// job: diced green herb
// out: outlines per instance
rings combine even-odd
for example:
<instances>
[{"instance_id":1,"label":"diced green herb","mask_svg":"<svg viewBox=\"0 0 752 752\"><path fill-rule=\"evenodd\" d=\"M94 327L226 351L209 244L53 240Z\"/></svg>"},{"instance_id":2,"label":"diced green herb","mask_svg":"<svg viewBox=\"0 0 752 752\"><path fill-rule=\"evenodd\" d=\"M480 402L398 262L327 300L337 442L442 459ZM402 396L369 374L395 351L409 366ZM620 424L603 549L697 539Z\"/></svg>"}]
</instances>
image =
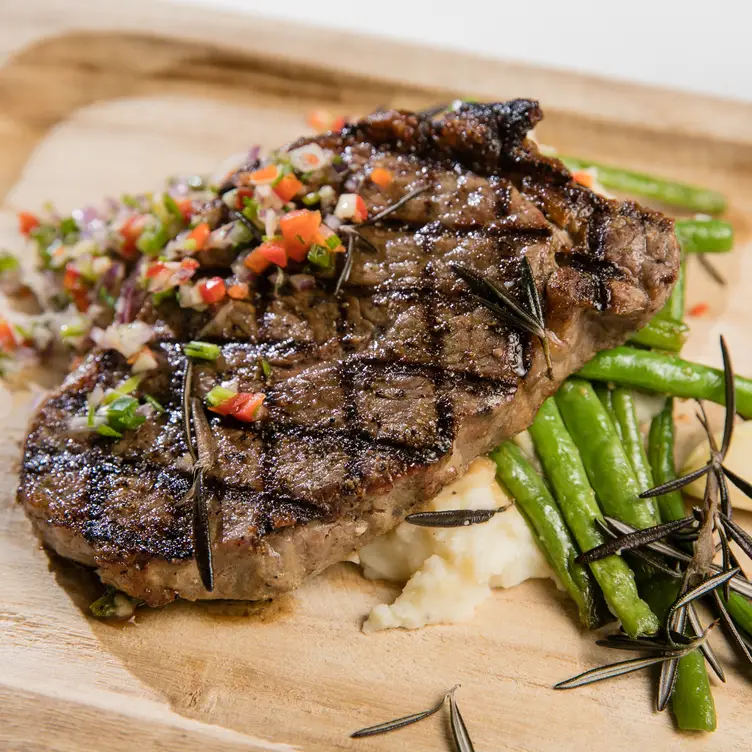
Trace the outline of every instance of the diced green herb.
<instances>
[{"instance_id":1,"label":"diced green herb","mask_svg":"<svg viewBox=\"0 0 752 752\"><path fill-rule=\"evenodd\" d=\"M241 212L245 218L252 222L258 222L258 217L259 205L257 201L248 197L244 197L244 206Z\"/></svg>"},{"instance_id":2,"label":"diced green herb","mask_svg":"<svg viewBox=\"0 0 752 752\"><path fill-rule=\"evenodd\" d=\"M267 380L270 378L272 371L270 363L266 359L262 358L259 361L262 373L265 380Z\"/></svg>"},{"instance_id":3,"label":"diced green herb","mask_svg":"<svg viewBox=\"0 0 752 752\"><path fill-rule=\"evenodd\" d=\"M123 434L112 428L108 424L103 424L97 428L97 433L104 436L108 437L117 438L122 438Z\"/></svg>"},{"instance_id":4,"label":"diced green herb","mask_svg":"<svg viewBox=\"0 0 752 752\"><path fill-rule=\"evenodd\" d=\"M114 308L116 304L116 300L112 294L107 291L103 286L99 290L98 296L99 300L109 307Z\"/></svg>"},{"instance_id":5,"label":"diced green herb","mask_svg":"<svg viewBox=\"0 0 752 752\"><path fill-rule=\"evenodd\" d=\"M309 250L307 257L309 262L314 265L324 269L329 269L332 265L332 255L329 249L323 245L313 244Z\"/></svg>"},{"instance_id":6,"label":"diced green herb","mask_svg":"<svg viewBox=\"0 0 752 752\"><path fill-rule=\"evenodd\" d=\"M189 357L212 361L216 360L219 356L221 351L219 346L215 344L201 341L191 341L184 346L184 354Z\"/></svg>"},{"instance_id":7,"label":"diced green herb","mask_svg":"<svg viewBox=\"0 0 752 752\"><path fill-rule=\"evenodd\" d=\"M344 162L344 158L340 154L336 154L332 157L331 162L333 164L340 164Z\"/></svg>"},{"instance_id":8,"label":"diced green herb","mask_svg":"<svg viewBox=\"0 0 752 752\"><path fill-rule=\"evenodd\" d=\"M84 336L88 331L89 328L87 324L80 323L76 324L64 324L60 326L60 337L65 340L66 339Z\"/></svg>"},{"instance_id":9,"label":"diced green herb","mask_svg":"<svg viewBox=\"0 0 752 752\"><path fill-rule=\"evenodd\" d=\"M325 239L325 244L329 250L334 250L342 245L341 239L335 233Z\"/></svg>"},{"instance_id":10,"label":"diced green herb","mask_svg":"<svg viewBox=\"0 0 752 752\"><path fill-rule=\"evenodd\" d=\"M174 297L176 293L177 289L173 287L166 290L155 293L152 296L152 302L154 305L158 305L165 301Z\"/></svg>"},{"instance_id":11,"label":"diced green herb","mask_svg":"<svg viewBox=\"0 0 752 752\"><path fill-rule=\"evenodd\" d=\"M318 192L311 192L302 197L301 202L306 206L313 206L320 202L320 196Z\"/></svg>"},{"instance_id":12,"label":"diced green herb","mask_svg":"<svg viewBox=\"0 0 752 752\"><path fill-rule=\"evenodd\" d=\"M282 164L279 168L277 176L270 185L273 187L275 187L280 183L283 178L292 172L292 167L288 164Z\"/></svg>"},{"instance_id":13,"label":"diced green herb","mask_svg":"<svg viewBox=\"0 0 752 752\"><path fill-rule=\"evenodd\" d=\"M143 398L145 402L152 406L157 412L161 414L166 412L166 411L162 404L149 394L145 394Z\"/></svg>"},{"instance_id":14,"label":"diced green herb","mask_svg":"<svg viewBox=\"0 0 752 752\"><path fill-rule=\"evenodd\" d=\"M206 401L211 407L215 407L225 402L238 394L234 391L221 386L215 386L206 394Z\"/></svg>"},{"instance_id":15,"label":"diced green herb","mask_svg":"<svg viewBox=\"0 0 752 752\"><path fill-rule=\"evenodd\" d=\"M7 251L0 251L0 275L10 271L16 271L19 267L19 262L17 258Z\"/></svg>"},{"instance_id":16,"label":"diced green herb","mask_svg":"<svg viewBox=\"0 0 752 752\"><path fill-rule=\"evenodd\" d=\"M137 428L145 422L146 417L135 413L139 406L138 400L133 397L119 397L109 405L106 412L108 425L116 431L120 431L131 430Z\"/></svg>"},{"instance_id":17,"label":"diced green herb","mask_svg":"<svg viewBox=\"0 0 752 752\"><path fill-rule=\"evenodd\" d=\"M87 411L87 426L93 429L94 425L94 421L96 410L95 404L90 404Z\"/></svg>"},{"instance_id":18,"label":"diced green herb","mask_svg":"<svg viewBox=\"0 0 752 752\"><path fill-rule=\"evenodd\" d=\"M142 207L138 199L133 196L129 194L123 194L121 197L121 203L130 208L138 210Z\"/></svg>"},{"instance_id":19,"label":"diced green herb","mask_svg":"<svg viewBox=\"0 0 752 752\"><path fill-rule=\"evenodd\" d=\"M79 232L79 228L73 217L68 217L61 220L59 227L60 234L64 239L71 235L77 235Z\"/></svg>"},{"instance_id":20,"label":"diced green herb","mask_svg":"<svg viewBox=\"0 0 752 752\"><path fill-rule=\"evenodd\" d=\"M181 211L176 201L169 193L164 193L164 204L169 213L182 222L184 219Z\"/></svg>"},{"instance_id":21,"label":"diced green herb","mask_svg":"<svg viewBox=\"0 0 752 752\"><path fill-rule=\"evenodd\" d=\"M155 226L145 229L136 242L137 248L144 254L150 256L157 256L167 243L169 239L167 230L163 223L158 222Z\"/></svg>"},{"instance_id":22,"label":"diced green herb","mask_svg":"<svg viewBox=\"0 0 752 752\"><path fill-rule=\"evenodd\" d=\"M139 386L143 378L143 374L138 374L131 376L123 382L106 393L102 401L102 405L109 405L119 398L131 395Z\"/></svg>"}]
</instances>

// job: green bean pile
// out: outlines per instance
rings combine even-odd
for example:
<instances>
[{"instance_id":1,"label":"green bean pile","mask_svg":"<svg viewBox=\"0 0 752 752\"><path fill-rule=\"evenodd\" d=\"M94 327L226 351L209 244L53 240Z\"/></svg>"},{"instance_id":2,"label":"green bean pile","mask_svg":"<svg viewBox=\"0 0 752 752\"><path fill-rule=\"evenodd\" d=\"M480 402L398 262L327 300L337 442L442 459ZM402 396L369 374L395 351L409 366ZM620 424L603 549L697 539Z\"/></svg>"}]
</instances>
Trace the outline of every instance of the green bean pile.
<instances>
[{"instance_id":1,"label":"green bean pile","mask_svg":"<svg viewBox=\"0 0 752 752\"><path fill-rule=\"evenodd\" d=\"M680 490L652 499L639 499L640 492L675 479L673 397L724 402L724 372L684 360L678 355L690 330L684 318L687 255L728 252L734 243L731 224L716 218L677 219L676 231L684 256L678 281L666 305L648 325L631 337L630 344L599 353L542 405L529 430L542 471L538 472L518 445L507 441L490 454L497 466L497 478L514 499L557 576L576 605L582 622L589 629L600 625L609 611L631 639L665 633L667 618L679 592L679 581L631 555L614 554L582 566L576 562L578 555L605 543L604 514L640 529L687 517ZM570 169L595 169L598 181L606 188L639 195L690 211L717 213L726 209L726 198L715 192L573 158L561 158ZM703 653L697 648L679 658L671 704L679 729L713 731L716 727L716 712ZM664 407L652 420L648 438L642 435L636 413L633 389L665 395ZM752 603L735 591L723 601L737 625L752 639ZM752 380L735 377L738 414L752 419ZM687 638L696 636L686 627Z\"/></svg>"}]
</instances>

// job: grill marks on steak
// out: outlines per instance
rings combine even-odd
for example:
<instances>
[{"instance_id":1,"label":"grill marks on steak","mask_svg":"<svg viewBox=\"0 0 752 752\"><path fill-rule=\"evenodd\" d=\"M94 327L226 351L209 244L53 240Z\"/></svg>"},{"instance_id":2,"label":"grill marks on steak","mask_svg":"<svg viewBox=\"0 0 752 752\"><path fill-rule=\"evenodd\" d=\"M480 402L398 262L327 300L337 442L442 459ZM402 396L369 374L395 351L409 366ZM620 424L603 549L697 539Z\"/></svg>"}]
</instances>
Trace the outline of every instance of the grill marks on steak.
<instances>
[{"instance_id":1,"label":"grill marks on steak","mask_svg":"<svg viewBox=\"0 0 752 752\"><path fill-rule=\"evenodd\" d=\"M377 225L360 228L379 251L358 244L347 286L335 297L334 279L320 280L315 289L297 292L260 279L251 301L233 301L204 314L179 310L174 304L146 305L138 316L156 326L160 369L148 374L141 387L167 407L166 413L117 441L68 433L68 418L84 412L85 396L97 384L110 388L128 377L129 367L116 352L95 352L38 411L27 441L19 496L43 538L62 554L97 567L104 580L155 605L180 597L261 598L288 590L393 526L465 469L470 460L528 426L542 400L596 351L623 341L662 305L677 275L678 251L671 220L630 203L605 200L573 183L560 162L541 156L525 135L541 115L535 102L517 101L498 105L470 105L437 121L404 112L377 113L339 134L312 139L341 155L347 170L331 169L319 179L341 190L359 189L372 216L419 186L431 187ZM181 415L181 386L185 363L180 343L198 337L219 342L223 353L215 364L195 363L194 394L201 398L216 384L234 378L240 390L266 392L266 419L248 426L210 415L218 460L207 476L207 497L214 542L215 589L210 595L202 587L193 558L190 505L184 500L192 479ZM522 255L529 260L545 306L547 326L560 341L552 346L555 379L547 379L539 343L501 323L470 297L448 262L465 263L516 292ZM384 191L366 179L375 166L388 168L396 178ZM262 378L261 358L272 366L270 384Z\"/></svg>"}]
</instances>

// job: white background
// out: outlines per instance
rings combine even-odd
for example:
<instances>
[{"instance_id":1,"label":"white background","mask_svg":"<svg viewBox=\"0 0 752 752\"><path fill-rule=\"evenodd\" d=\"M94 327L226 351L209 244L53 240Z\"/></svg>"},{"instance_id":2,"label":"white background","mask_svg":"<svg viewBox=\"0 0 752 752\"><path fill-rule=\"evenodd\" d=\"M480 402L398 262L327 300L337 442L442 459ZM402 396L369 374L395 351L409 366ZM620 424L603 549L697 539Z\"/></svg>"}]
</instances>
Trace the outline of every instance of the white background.
<instances>
[{"instance_id":1,"label":"white background","mask_svg":"<svg viewBox=\"0 0 752 752\"><path fill-rule=\"evenodd\" d=\"M405 0L276 0L169 0L173 2L206 5L354 31L478 53L483 55L591 73L601 76L648 83L752 101L752 0L557 0L439 0L431 3ZM336 49L322 49L322 58L337 54Z\"/></svg>"}]
</instances>

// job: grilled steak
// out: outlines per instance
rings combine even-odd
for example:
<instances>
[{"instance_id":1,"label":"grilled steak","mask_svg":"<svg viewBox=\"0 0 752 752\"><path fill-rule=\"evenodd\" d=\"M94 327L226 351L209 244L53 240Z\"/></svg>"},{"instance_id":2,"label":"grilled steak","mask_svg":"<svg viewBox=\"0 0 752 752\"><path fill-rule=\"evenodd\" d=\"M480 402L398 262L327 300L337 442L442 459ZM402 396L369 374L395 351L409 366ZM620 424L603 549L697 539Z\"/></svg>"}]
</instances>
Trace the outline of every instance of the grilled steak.
<instances>
[{"instance_id":1,"label":"grilled steak","mask_svg":"<svg viewBox=\"0 0 752 752\"><path fill-rule=\"evenodd\" d=\"M360 193L372 217L419 187L427 188L381 221L359 227L367 242L357 240L349 278L338 295L334 275L320 277L306 290L260 275L249 301L226 301L202 313L182 311L175 302L147 303L137 317L155 326L159 369L149 372L140 387L163 403L167 411L119 439L70 432L70 417L86 413L86 396L95 386L114 387L131 373L125 359L115 351L96 349L41 407L33 421L25 448L19 496L42 539L60 554L96 568L103 580L155 606L178 597L259 599L290 590L394 526L462 472L472 460L528 426L541 402L596 352L623 342L662 306L678 273L679 251L670 219L632 203L605 199L576 183L558 160L542 156L526 134L542 116L537 103L521 100L491 105L468 104L439 118L395 111L377 113L338 132L308 140L341 157L310 182ZM192 392L201 399L217 383L234 378L242 391L264 391L266 397L264 417L250 425L208 413L217 459L207 471L205 488L213 542L215 586L211 593L203 587L194 558L190 490L191 469L180 394L187 362L180 344L196 337L222 345L216 362L196 361ZM519 296L522 257L528 258L543 304L553 360L553 378L548 377L540 341L501 321L471 296L449 262L466 264ZM379 166L395 176L386 188L378 188L368 177Z\"/></svg>"}]
</instances>

